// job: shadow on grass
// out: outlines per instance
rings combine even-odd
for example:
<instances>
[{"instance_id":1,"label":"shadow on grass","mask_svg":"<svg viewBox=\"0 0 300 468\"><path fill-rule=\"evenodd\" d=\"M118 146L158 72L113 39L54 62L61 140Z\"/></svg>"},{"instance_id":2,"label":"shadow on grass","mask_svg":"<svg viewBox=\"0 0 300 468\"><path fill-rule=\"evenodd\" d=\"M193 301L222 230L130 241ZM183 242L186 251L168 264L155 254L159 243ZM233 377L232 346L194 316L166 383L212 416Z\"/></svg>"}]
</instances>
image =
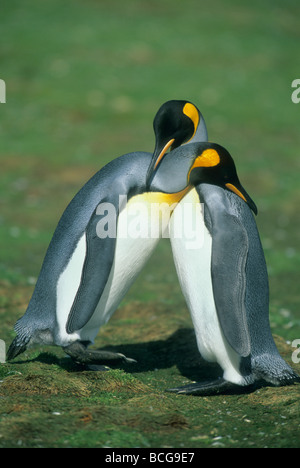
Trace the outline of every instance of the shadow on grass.
<instances>
[{"instance_id":1,"label":"shadow on grass","mask_svg":"<svg viewBox=\"0 0 300 468\"><path fill-rule=\"evenodd\" d=\"M181 375L191 380L196 380L202 377L216 378L222 375L222 371L218 365L211 364L203 360L200 356L195 337L194 330L186 328L179 329L168 338L164 340L152 340L148 342L144 342L115 346L108 346L102 349L119 352L128 357L135 359L138 363L130 365L126 364L118 366L126 371L137 373L149 372L161 369L168 369L174 366L177 367Z\"/></svg>"},{"instance_id":2,"label":"shadow on grass","mask_svg":"<svg viewBox=\"0 0 300 468\"><path fill-rule=\"evenodd\" d=\"M190 380L206 380L215 379L222 376L222 371L218 365L206 362L201 357L198 350L195 337L194 330L186 328L179 329L168 338L164 340L159 340L114 346L107 346L96 349L121 353L128 357L135 359L138 362L133 364L119 363L115 366L109 366L112 368L118 368L130 373L142 373L149 372L161 369L168 369L174 366L178 368L180 374ZM56 365L69 372L78 372L81 370L87 370L86 366L74 362L68 357L59 357L49 351L38 354L36 358L21 362L38 362L50 365Z\"/></svg>"},{"instance_id":3,"label":"shadow on grass","mask_svg":"<svg viewBox=\"0 0 300 468\"><path fill-rule=\"evenodd\" d=\"M178 370L180 375L191 381L204 382L213 381L222 377L223 372L218 364L210 363L201 358L196 342L194 330L186 328L179 329L168 338L164 340L159 340L114 346L107 346L96 349L121 353L128 357L135 359L138 362L130 364L122 363L112 366L111 364L107 370L115 368L120 369L129 374L134 374L152 372L163 369L169 369L175 366ZM21 362L24 363L42 363L50 366L55 365L61 369L69 373L77 373L83 371L94 371L100 369L93 369L88 366L74 362L70 357L59 357L49 351L41 353L33 359ZM269 386L274 386L261 381L244 388L238 387L225 391L225 393L236 394L249 394L262 387Z\"/></svg>"}]
</instances>

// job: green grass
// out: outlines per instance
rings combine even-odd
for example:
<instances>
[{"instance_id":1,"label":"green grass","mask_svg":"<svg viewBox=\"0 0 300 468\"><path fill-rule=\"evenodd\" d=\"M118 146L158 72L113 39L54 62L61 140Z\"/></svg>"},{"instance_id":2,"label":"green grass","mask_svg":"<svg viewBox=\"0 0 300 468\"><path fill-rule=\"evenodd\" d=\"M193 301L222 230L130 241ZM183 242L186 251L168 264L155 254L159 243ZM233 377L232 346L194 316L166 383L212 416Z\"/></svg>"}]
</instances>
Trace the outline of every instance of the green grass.
<instances>
[{"instance_id":1,"label":"green grass","mask_svg":"<svg viewBox=\"0 0 300 468\"><path fill-rule=\"evenodd\" d=\"M159 106L168 99L188 99L198 105L206 119L210 140L224 145L233 155L243 184L259 207L257 221L265 250L270 279L270 322L282 355L290 362L293 348L284 342L300 338L299 247L300 220L299 215L299 106L291 102L291 82L299 76L299 6L297 0L273 0L245 2L239 0L202 2L196 1L147 0L107 1L9 0L1 5L0 79L6 80L7 104L0 104L0 338L9 343L14 336L13 324L25 311L47 247L59 218L70 199L92 175L111 159L133 150L152 151L154 146L152 120ZM199 360L190 319L178 283L168 242L164 241L125 299L116 315L100 333L95 345L111 347L138 359L137 365L99 374L75 367L58 348L39 348L29 351L14 362L0 367L0 447L219 447L299 447L299 387L261 390L250 395L207 398L184 398L164 393L165 388L206 376L210 368Z\"/></svg>"}]
</instances>

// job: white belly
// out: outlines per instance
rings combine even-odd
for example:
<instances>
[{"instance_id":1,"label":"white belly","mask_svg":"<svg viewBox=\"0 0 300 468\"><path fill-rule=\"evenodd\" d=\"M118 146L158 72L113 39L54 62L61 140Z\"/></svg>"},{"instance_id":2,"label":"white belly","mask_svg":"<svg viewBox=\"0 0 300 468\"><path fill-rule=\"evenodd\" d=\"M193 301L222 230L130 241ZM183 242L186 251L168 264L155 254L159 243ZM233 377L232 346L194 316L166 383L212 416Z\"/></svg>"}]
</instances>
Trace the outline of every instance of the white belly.
<instances>
[{"instance_id":1,"label":"white belly","mask_svg":"<svg viewBox=\"0 0 300 468\"><path fill-rule=\"evenodd\" d=\"M80 340L86 340L93 341L98 333L100 327L104 325L110 318L115 311L148 260L153 252L159 240L160 239L135 239L118 237L116 243L115 258L108 281L97 307L91 319L80 332ZM122 228L122 213L119 219L120 230Z\"/></svg>"},{"instance_id":2,"label":"white belly","mask_svg":"<svg viewBox=\"0 0 300 468\"><path fill-rule=\"evenodd\" d=\"M118 217L116 247L113 265L104 291L92 317L84 327L71 335L66 333L66 325L71 308L79 287L86 253L85 233L80 240L67 267L60 277L57 288L57 315L58 331L56 335L56 344L63 346L77 340L84 340L93 342L101 326L106 323L117 308L127 292L150 257L167 227L162 221L163 215L153 208L152 203L159 203L159 193L152 197L146 194L132 198ZM167 202L164 209L168 212L168 206Z\"/></svg>"},{"instance_id":3,"label":"white belly","mask_svg":"<svg viewBox=\"0 0 300 468\"><path fill-rule=\"evenodd\" d=\"M57 284L56 309L56 315L57 327L54 339L56 345L62 346L66 346L72 342L81 338L78 332L76 332L71 335L67 334L66 330L66 326L69 314L71 309L80 284L86 252L86 235L84 234L79 241L67 266L61 275Z\"/></svg>"},{"instance_id":4,"label":"white belly","mask_svg":"<svg viewBox=\"0 0 300 468\"><path fill-rule=\"evenodd\" d=\"M196 191L192 190L179 204L172 216L170 224L170 236L175 264L182 290L192 317L199 350L203 358L212 362L218 362L224 371L224 378L235 383L243 383L243 378L239 372L239 357L228 344L222 333L217 315L214 299L211 276L211 262L212 240L211 236L205 225L202 210L203 206L199 202L199 198Z\"/></svg>"}]
</instances>

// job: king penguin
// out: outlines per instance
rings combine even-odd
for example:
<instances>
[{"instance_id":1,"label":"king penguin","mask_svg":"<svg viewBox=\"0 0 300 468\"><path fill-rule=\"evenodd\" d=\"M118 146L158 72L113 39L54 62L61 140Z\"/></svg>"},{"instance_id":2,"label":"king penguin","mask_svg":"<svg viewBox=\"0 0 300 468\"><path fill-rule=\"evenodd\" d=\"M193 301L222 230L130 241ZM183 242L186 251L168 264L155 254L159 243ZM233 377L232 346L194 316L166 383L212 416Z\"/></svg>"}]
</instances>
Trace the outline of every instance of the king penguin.
<instances>
[{"instance_id":1,"label":"king penguin","mask_svg":"<svg viewBox=\"0 0 300 468\"><path fill-rule=\"evenodd\" d=\"M47 251L31 300L23 317L16 322L15 329L17 334L8 351L7 359L11 360L34 344L56 345L62 347L66 353L79 363L104 363L108 364L119 361L134 361L120 354L89 349L100 329L110 318L154 250L162 234L160 221L151 218L150 212L152 203L163 203L168 206L179 200L184 194L151 192L147 184L147 173L152 162L156 160L156 153L133 152L114 159L92 177L77 194L67 207L59 222ZM160 108L154 121L156 140L165 152L193 139L197 133L206 133L205 123L198 109L192 104L185 101L169 101ZM157 234L145 236L128 235L128 220L134 220L135 207L140 205L144 208L138 222ZM164 139L166 133L171 141L167 149ZM165 117L171 114L172 120Z\"/></svg>"},{"instance_id":2,"label":"king penguin","mask_svg":"<svg viewBox=\"0 0 300 468\"><path fill-rule=\"evenodd\" d=\"M281 386L299 382L300 378L280 356L272 336L269 321L269 286L265 259L253 212L257 215L257 207L240 183L232 157L226 149L216 144L204 142L198 143L191 142L168 153L164 152L168 145L160 145L162 149L156 152L156 159L152 161L147 177L147 182L151 192L186 193L173 211L170 223L170 236L175 264L182 290L192 317L198 346L201 355L206 361L218 363L223 371L223 377L216 380L201 382L167 390L178 394L209 395L232 392L240 393L264 385Z\"/></svg>"}]
</instances>

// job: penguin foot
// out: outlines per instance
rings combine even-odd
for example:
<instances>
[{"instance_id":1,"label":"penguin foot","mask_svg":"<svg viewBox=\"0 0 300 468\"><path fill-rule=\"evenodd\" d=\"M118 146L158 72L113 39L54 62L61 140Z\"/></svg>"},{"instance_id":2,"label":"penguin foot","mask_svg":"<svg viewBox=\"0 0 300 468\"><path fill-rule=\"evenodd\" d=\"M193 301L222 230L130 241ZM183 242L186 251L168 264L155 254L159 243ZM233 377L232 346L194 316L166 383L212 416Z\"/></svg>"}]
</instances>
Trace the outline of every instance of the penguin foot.
<instances>
[{"instance_id":1,"label":"penguin foot","mask_svg":"<svg viewBox=\"0 0 300 468\"><path fill-rule=\"evenodd\" d=\"M166 392L177 393L175 394L185 395L204 396L232 394L240 394L249 392L253 386L246 386L246 387L235 384L225 380L222 378L209 382L197 383L190 384L186 386L167 389Z\"/></svg>"},{"instance_id":2,"label":"penguin foot","mask_svg":"<svg viewBox=\"0 0 300 468\"><path fill-rule=\"evenodd\" d=\"M93 350L89 350L86 344L82 342L76 341L70 345L63 348L64 352L70 356L75 362L82 364L100 364L98 365L106 364L111 365L121 363L136 363L137 361L133 359L128 358L124 355L120 353L116 353L108 351Z\"/></svg>"}]
</instances>

